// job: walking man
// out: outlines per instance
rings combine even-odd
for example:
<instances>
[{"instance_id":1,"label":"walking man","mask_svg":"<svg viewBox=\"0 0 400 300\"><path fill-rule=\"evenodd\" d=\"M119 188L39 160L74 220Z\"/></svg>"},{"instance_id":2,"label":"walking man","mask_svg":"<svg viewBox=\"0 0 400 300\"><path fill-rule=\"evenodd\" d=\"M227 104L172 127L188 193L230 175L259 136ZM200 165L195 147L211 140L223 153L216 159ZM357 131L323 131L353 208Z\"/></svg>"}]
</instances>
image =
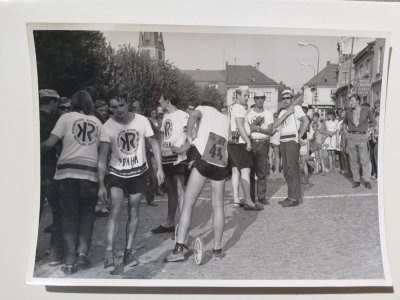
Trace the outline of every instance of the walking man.
<instances>
[{"instance_id":1,"label":"walking man","mask_svg":"<svg viewBox=\"0 0 400 300\"><path fill-rule=\"evenodd\" d=\"M282 93L282 109L277 120L273 127L280 126L280 147L282 158L282 162L284 177L288 187L288 196L285 200L278 202L283 207L290 207L297 206L301 198L300 165L299 167L300 144L302 143L302 137L305 133L309 123L309 120L303 111L301 105L294 105L297 103L292 103L294 95L291 90L284 90Z\"/></svg>"},{"instance_id":2,"label":"walking man","mask_svg":"<svg viewBox=\"0 0 400 300\"><path fill-rule=\"evenodd\" d=\"M371 171L370 166L371 166L368 146L369 136L368 131L375 126L376 122L375 118L371 110L367 107L362 107L360 102L362 98L357 94L353 94L350 98L350 105L351 109L346 112L343 122L344 131L347 137L347 141L349 150L349 157L351 170L353 178L353 188L356 188L360 186L360 162L361 164L365 187L368 189L372 189L370 181Z\"/></svg>"},{"instance_id":3,"label":"walking man","mask_svg":"<svg viewBox=\"0 0 400 300\"><path fill-rule=\"evenodd\" d=\"M109 105L113 115L104 125L100 137L100 146L98 166L99 182L99 197L105 202L107 198L107 192L104 182L104 178L107 167L107 154L111 148L111 158L108 169L110 175L108 184L110 188L111 198L111 212L108 219L106 233L106 248L104 268L115 267L114 260L114 246L115 236L118 231L118 224L124 200L124 190L128 195L128 220L126 226L126 238L123 262L126 266L132 267L139 264L132 250L133 240L138 226L139 208L139 202L145 189L145 173L149 166L146 156L145 145L145 138L149 139L153 152L157 162L157 177L159 182L163 182L164 178L161 162L160 146L154 135L154 133L147 118L139 114L128 111L128 105L126 99L122 98L114 98L109 101Z\"/></svg>"},{"instance_id":4,"label":"walking man","mask_svg":"<svg viewBox=\"0 0 400 300\"><path fill-rule=\"evenodd\" d=\"M253 163L254 167L251 169L250 178L250 191L252 200L255 202L255 191L257 185L257 194L258 202L265 204L269 204L266 198L266 180L268 163L269 143L272 128L274 121L272 112L265 108L264 109L265 95L263 92L256 92L254 96L255 106L250 111L246 117L246 120L250 127L251 133L250 134L253 152ZM257 177L257 184L255 181L255 174Z\"/></svg>"}]
</instances>

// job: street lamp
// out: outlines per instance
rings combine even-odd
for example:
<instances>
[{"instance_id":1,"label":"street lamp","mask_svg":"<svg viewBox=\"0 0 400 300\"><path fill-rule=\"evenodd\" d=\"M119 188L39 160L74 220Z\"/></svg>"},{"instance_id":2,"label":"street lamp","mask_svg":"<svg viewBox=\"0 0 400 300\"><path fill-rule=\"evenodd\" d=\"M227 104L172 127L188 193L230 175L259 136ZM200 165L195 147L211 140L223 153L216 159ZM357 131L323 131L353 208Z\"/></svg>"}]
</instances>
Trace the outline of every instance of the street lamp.
<instances>
[{"instance_id":1,"label":"street lamp","mask_svg":"<svg viewBox=\"0 0 400 300\"><path fill-rule=\"evenodd\" d=\"M314 66L311 65L307 63L301 62L300 64L301 66L310 67L312 68L314 73L314 77L312 78L315 78L316 74ZM314 104L316 104L316 100L315 98L317 93L314 93L312 100L312 107L314 110Z\"/></svg>"},{"instance_id":2,"label":"street lamp","mask_svg":"<svg viewBox=\"0 0 400 300\"><path fill-rule=\"evenodd\" d=\"M320 52L318 47L313 44L309 43L299 42L297 44L300 46L310 46L316 49L318 54L317 59L317 72L316 77L316 88L315 101L317 101L318 93L318 85L319 79L318 81L319 71L319 66Z\"/></svg>"}]
</instances>

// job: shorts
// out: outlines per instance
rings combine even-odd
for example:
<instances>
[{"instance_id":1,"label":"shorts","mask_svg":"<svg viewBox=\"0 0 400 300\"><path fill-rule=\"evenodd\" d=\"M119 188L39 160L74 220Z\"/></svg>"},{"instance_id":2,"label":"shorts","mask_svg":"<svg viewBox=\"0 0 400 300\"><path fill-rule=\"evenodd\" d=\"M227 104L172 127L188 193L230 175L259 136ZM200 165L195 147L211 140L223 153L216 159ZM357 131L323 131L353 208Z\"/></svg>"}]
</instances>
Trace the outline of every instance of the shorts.
<instances>
[{"instance_id":1,"label":"shorts","mask_svg":"<svg viewBox=\"0 0 400 300\"><path fill-rule=\"evenodd\" d=\"M220 181L226 179L228 176L228 171L227 167L221 167L214 165L211 164L203 160L201 155L198 151L196 147L194 152L193 150L194 158L194 162L193 167L197 169L197 170L201 175L214 181Z\"/></svg>"},{"instance_id":2,"label":"shorts","mask_svg":"<svg viewBox=\"0 0 400 300\"><path fill-rule=\"evenodd\" d=\"M130 195L135 194L144 193L145 189L146 181L146 172L138 176L132 177L119 177L115 175L111 174L109 175L108 182L108 187L110 188L115 187L120 188L125 191Z\"/></svg>"},{"instance_id":3,"label":"shorts","mask_svg":"<svg viewBox=\"0 0 400 300\"><path fill-rule=\"evenodd\" d=\"M232 168L235 167L239 169L240 170L246 168L252 168L253 166L253 161L252 152L247 151L246 148L246 144L228 144L228 149L229 161Z\"/></svg>"},{"instance_id":4,"label":"shorts","mask_svg":"<svg viewBox=\"0 0 400 300\"><path fill-rule=\"evenodd\" d=\"M322 144L318 143L313 143L312 150L312 152L314 152L318 151L322 149Z\"/></svg>"},{"instance_id":5,"label":"shorts","mask_svg":"<svg viewBox=\"0 0 400 300\"><path fill-rule=\"evenodd\" d=\"M171 176L178 175L185 176L188 172L188 165L186 161L175 165L172 163L164 164L162 165L165 176Z\"/></svg>"}]
</instances>

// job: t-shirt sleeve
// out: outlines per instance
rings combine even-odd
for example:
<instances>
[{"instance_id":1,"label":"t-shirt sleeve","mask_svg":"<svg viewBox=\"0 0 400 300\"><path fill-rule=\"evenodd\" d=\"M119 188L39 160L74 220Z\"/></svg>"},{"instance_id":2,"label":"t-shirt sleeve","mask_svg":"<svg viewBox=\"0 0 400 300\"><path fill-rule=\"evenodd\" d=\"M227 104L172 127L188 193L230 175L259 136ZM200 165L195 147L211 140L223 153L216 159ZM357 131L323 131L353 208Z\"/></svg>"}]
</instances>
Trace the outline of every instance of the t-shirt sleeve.
<instances>
[{"instance_id":1,"label":"t-shirt sleeve","mask_svg":"<svg viewBox=\"0 0 400 300\"><path fill-rule=\"evenodd\" d=\"M266 111L265 116L265 125L267 126L274 123L273 115L272 112L268 111Z\"/></svg>"},{"instance_id":2,"label":"t-shirt sleeve","mask_svg":"<svg viewBox=\"0 0 400 300\"><path fill-rule=\"evenodd\" d=\"M66 130L66 119L67 115L64 115L60 117L51 133L51 134L55 135L60 139L61 139L65 136Z\"/></svg>"},{"instance_id":3,"label":"t-shirt sleeve","mask_svg":"<svg viewBox=\"0 0 400 300\"><path fill-rule=\"evenodd\" d=\"M100 142L106 142L110 143L111 142L111 138L110 129L107 123L101 127L100 134Z\"/></svg>"},{"instance_id":4,"label":"t-shirt sleeve","mask_svg":"<svg viewBox=\"0 0 400 300\"><path fill-rule=\"evenodd\" d=\"M294 113L296 117L296 119L299 119L303 117L304 115L305 117L305 114L302 108L298 105L297 104L294 108Z\"/></svg>"},{"instance_id":5,"label":"t-shirt sleeve","mask_svg":"<svg viewBox=\"0 0 400 300\"><path fill-rule=\"evenodd\" d=\"M142 119L144 120L144 136L146 137L150 137L154 135L154 131L153 131L149 121L147 118Z\"/></svg>"},{"instance_id":6,"label":"t-shirt sleeve","mask_svg":"<svg viewBox=\"0 0 400 300\"><path fill-rule=\"evenodd\" d=\"M235 118L245 118L246 116L246 112L245 108L241 105L237 104L238 105L234 105L232 109L232 116Z\"/></svg>"}]
</instances>

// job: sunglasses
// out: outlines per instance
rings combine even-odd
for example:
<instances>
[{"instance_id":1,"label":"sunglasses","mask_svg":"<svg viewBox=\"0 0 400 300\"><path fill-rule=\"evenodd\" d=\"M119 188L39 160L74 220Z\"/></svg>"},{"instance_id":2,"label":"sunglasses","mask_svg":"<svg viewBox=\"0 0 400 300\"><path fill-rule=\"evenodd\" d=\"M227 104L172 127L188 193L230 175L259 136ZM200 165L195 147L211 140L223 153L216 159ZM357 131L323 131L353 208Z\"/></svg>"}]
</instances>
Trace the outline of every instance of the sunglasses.
<instances>
[{"instance_id":1,"label":"sunglasses","mask_svg":"<svg viewBox=\"0 0 400 300\"><path fill-rule=\"evenodd\" d=\"M282 100L288 100L292 99L292 97L282 97Z\"/></svg>"},{"instance_id":2,"label":"sunglasses","mask_svg":"<svg viewBox=\"0 0 400 300\"><path fill-rule=\"evenodd\" d=\"M60 107L59 105L59 109L63 111L68 110L68 111L71 110L71 106L65 106L61 105Z\"/></svg>"}]
</instances>

